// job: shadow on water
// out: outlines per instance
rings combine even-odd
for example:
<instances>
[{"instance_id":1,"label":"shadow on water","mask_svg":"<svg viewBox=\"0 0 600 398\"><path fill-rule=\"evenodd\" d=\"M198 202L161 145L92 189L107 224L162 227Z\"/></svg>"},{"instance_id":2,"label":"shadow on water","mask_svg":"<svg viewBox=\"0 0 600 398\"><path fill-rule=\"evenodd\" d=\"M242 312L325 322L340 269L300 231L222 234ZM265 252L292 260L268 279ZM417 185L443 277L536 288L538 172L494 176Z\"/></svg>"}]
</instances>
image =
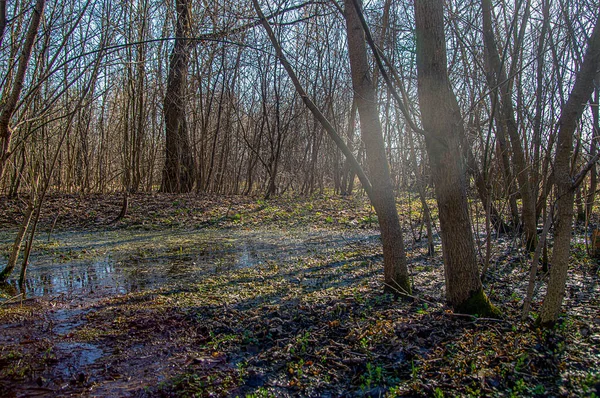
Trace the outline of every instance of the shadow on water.
<instances>
[{"instance_id":1,"label":"shadow on water","mask_svg":"<svg viewBox=\"0 0 600 398\"><path fill-rule=\"evenodd\" d=\"M54 235L54 240L50 242L41 239L36 245L37 249L30 260L24 294L28 297L78 293L97 293L101 295L121 294L164 287L183 288L207 275L274 262L278 264L300 261L308 255L325 254L342 249L347 250L358 244L375 244L379 236L372 231L358 230L349 231L301 230L202 230L187 231L160 231L66 232ZM18 292L17 281L13 279L2 289L5 296L15 296ZM0 237L0 244L7 244L11 236Z\"/></svg>"}]
</instances>

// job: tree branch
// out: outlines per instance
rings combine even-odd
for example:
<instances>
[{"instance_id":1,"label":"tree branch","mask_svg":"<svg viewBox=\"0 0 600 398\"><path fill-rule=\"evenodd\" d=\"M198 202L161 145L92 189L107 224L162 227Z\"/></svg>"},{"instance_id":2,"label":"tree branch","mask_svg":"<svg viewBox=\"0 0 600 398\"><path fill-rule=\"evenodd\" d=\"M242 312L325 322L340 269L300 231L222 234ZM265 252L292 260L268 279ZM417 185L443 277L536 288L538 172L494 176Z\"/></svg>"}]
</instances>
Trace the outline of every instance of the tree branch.
<instances>
[{"instance_id":1,"label":"tree branch","mask_svg":"<svg viewBox=\"0 0 600 398\"><path fill-rule=\"evenodd\" d=\"M351 164L366 192L371 198L372 188L369 180L362 168L348 147L332 125L311 99L307 95L293 69L287 60L279 43L269 23L263 13L257 0L253 0L253 5L266 32L276 51L276 54L280 62L285 69L293 83L296 90L305 104L324 128L330 137L344 154Z\"/></svg>"}]
</instances>

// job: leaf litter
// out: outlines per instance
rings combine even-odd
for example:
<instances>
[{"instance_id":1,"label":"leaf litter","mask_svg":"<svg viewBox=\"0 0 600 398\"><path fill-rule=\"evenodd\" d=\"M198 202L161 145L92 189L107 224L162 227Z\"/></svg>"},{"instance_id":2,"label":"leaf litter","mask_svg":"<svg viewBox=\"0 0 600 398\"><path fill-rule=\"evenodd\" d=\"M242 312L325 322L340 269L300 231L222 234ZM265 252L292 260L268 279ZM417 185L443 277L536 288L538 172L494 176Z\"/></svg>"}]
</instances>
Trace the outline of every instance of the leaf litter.
<instances>
[{"instance_id":1,"label":"leaf litter","mask_svg":"<svg viewBox=\"0 0 600 398\"><path fill-rule=\"evenodd\" d=\"M533 317L523 323L519 321L528 268L525 254L516 249L513 238L501 238L494 242L494 255L486 288L492 301L504 311L504 320L491 320L455 314L444 304L442 256L427 257L425 242L409 242L408 251L417 299L403 301L383 293L381 250L376 239L345 239L356 230L370 231L377 225L371 207L361 198L322 197L263 201L244 197L184 197L165 195L136 195L131 198L131 214L116 225L108 224L118 210L119 197L52 196L44 210L43 228L84 234L89 231L152 230L168 234L191 235L199 230L224 231L285 231L284 236L307 236L305 230L318 231L316 244L286 259L286 251L273 244L271 250L283 252L247 267L219 267L178 284L163 282L126 292L83 289L0 303L0 396L252 396L592 396L600 394L600 335L598 266L575 246L562 320L553 331L536 330ZM0 223L11 229L18 220L19 206L5 202ZM177 249L182 256L192 254L198 242L191 240ZM544 290L538 289L532 309L538 311ZM337 235L338 245L327 245ZM159 254L170 250L167 243ZM65 202L65 211L57 210Z\"/></svg>"}]
</instances>

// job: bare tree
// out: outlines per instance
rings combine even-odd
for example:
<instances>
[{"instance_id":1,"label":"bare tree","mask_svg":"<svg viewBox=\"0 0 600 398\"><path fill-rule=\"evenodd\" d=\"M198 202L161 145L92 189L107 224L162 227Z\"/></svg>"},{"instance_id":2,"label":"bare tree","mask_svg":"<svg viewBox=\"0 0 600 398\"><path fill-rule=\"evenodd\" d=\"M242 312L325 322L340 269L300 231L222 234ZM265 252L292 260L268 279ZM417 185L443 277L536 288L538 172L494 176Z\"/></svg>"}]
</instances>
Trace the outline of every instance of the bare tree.
<instances>
[{"instance_id":1,"label":"bare tree","mask_svg":"<svg viewBox=\"0 0 600 398\"><path fill-rule=\"evenodd\" d=\"M515 113L512 102L512 81L505 72L504 63L498 52L492 24L492 6L490 0L482 0L483 18L483 29L486 54L490 70L487 75L489 84L494 94L492 100L493 107L492 112L496 120L498 142L501 143L502 160L508 185L512 183L512 175L508 161L508 150L505 138L507 134L510 140L512 157L515 167L515 172L522 200L522 215L526 246L531 251L535 250L537 239L537 226L535 200L531 187L528 168L526 163L525 154L515 117ZM515 219L516 202L513 195L512 203L513 217ZM515 46L520 46L518 40ZM518 57L515 53L513 60Z\"/></svg>"},{"instance_id":2,"label":"bare tree","mask_svg":"<svg viewBox=\"0 0 600 398\"><path fill-rule=\"evenodd\" d=\"M578 175L572 175L571 158L573 151L573 139L577 125L594 89L594 80L600 67L600 14L595 21L595 25L582 63L574 84L567 101L561 110L561 114L558 123L557 148L554 161L554 172L556 184L556 202L557 206L554 236L554 243L548 288L540 314L539 321L543 326L552 326L558 318L564 296L569 264L570 247L573 216L573 208L575 191L585 175L598 159L596 155Z\"/></svg>"},{"instance_id":3,"label":"bare tree","mask_svg":"<svg viewBox=\"0 0 600 398\"><path fill-rule=\"evenodd\" d=\"M499 311L489 302L484 292L479 274L474 242L469 215L466 191L465 169L462 158L456 155L461 153L459 140L460 132L464 127L457 101L448 79L443 9L443 3L436 0L422 0L414 2L417 42L418 93L423 128L427 133L425 140L430 160L438 206L445 271L447 301L457 310L473 314L497 316Z\"/></svg>"},{"instance_id":4,"label":"bare tree","mask_svg":"<svg viewBox=\"0 0 600 398\"><path fill-rule=\"evenodd\" d=\"M11 142L13 131L11 128L11 119L16 109L23 89L29 62L38 32L38 29L43 15L45 0L37 0L33 9L29 25L21 52L17 69L15 76L12 82L12 89L6 99L2 98L3 102L0 112L0 180L2 180L7 162L11 154ZM5 3L3 12L5 12Z\"/></svg>"},{"instance_id":5,"label":"bare tree","mask_svg":"<svg viewBox=\"0 0 600 398\"><path fill-rule=\"evenodd\" d=\"M162 191L179 193L192 191L195 179L195 163L192 155L186 117L186 106L185 93L191 47L191 43L188 37L191 33L190 23L191 15L190 5L187 0L176 0L177 19L175 33L176 37L175 42L170 58L169 72L164 102L164 114L166 137L165 166L163 172Z\"/></svg>"},{"instance_id":6,"label":"bare tree","mask_svg":"<svg viewBox=\"0 0 600 398\"><path fill-rule=\"evenodd\" d=\"M356 10L352 0L345 0L345 9L348 37L348 46L352 76L352 82L355 93L355 97L359 113L362 138L365 145L369 175L373 188L371 199L379 220L384 258L384 271L386 290L393 292L398 290L402 293L410 293L410 284L407 268L403 236L395 203L395 199L392 187L382 128L379 118L379 112L376 100L376 94L371 77L367 55L364 32Z\"/></svg>"}]
</instances>

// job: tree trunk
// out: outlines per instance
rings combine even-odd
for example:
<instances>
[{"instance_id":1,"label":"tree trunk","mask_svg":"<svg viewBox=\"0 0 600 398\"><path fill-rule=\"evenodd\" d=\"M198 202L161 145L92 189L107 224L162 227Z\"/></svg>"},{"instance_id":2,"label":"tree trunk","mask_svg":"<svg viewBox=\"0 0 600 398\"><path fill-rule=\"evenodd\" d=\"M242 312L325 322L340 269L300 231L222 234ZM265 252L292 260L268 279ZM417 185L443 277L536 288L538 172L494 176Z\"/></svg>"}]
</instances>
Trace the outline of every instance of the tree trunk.
<instances>
[{"instance_id":1,"label":"tree trunk","mask_svg":"<svg viewBox=\"0 0 600 398\"><path fill-rule=\"evenodd\" d=\"M416 184L423 211L423 222L425 223L426 227L428 243L428 256L433 256L435 253L435 247L433 237L433 233L431 212L426 200L426 189L424 173L420 171L419 165L417 164L417 160L415 148L415 139L414 141L412 130L407 128L408 141L410 149L410 166L413 170L415 176ZM400 125L399 120L397 120L398 125Z\"/></svg>"},{"instance_id":2,"label":"tree trunk","mask_svg":"<svg viewBox=\"0 0 600 398\"><path fill-rule=\"evenodd\" d=\"M597 141L600 137L600 119L599 115L600 93L600 74L598 74L594 82L595 86L593 102L591 109L593 121L593 132L590 147L590 156L595 156L598 151L598 146ZM597 183L598 178L596 165L593 165L590 171L590 185L588 193L586 197L586 216L589 221L592 214L596 195Z\"/></svg>"},{"instance_id":3,"label":"tree trunk","mask_svg":"<svg viewBox=\"0 0 600 398\"><path fill-rule=\"evenodd\" d=\"M361 134L365 147L370 180L372 184L373 194L371 200L377 214L381 231L381 238L383 246L385 290L393 293L398 290L402 293L410 293L410 284L407 268L402 231L395 203L390 174L383 138L383 133L379 118L379 112L376 100L376 93L372 83L367 54L364 33L355 8L351 0L345 0L345 7L348 36L348 46L352 76L352 81L360 119Z\"/></svg>"},{"instance_id":4,"label":"tree trunk","mask_svg":"<svg viewBox=\"0 0 600 398\"><path fill-rule=\"evenodd\" d=\"M20 96L22 91L29 62L43 13L45 2L44 0L37 0L34 7L19 61L16 74L12 85L12 89L6 100L2 99L3 105L0 114L0 181L2 180L5 168L11 153L11 141L13 132L10 127L10 121L17 107Z\"/></svg>"},{"instance_id":5,"label":"tree trunk","mask_svg":"<svg viewBox=\"0 0 600 398\"><path fill-rule=\"evenodd\" d=\"M350 166L348 159L345 159L342 171L341 192L342 195L352 195L352 186L350 180L354 178L354 174ZM348 123L347 132L347 137L348 147L352 152L354 149L354 137L355 123L356 105L356 101L353 97Z\"/></svg>"},{"instance_id":6,"label":"tree trunk","mask_svg":"<svg viewBox=\"0 0 600 398\"><path fill-rule=\"evenodd\" d=\"M29 227L32 217L34 209L34 199L35 198L31 197L28 202L23 221L22 222L15 238L7 264L4 269L0 273L0 283L4 283L11 275L16 265L21 249L24 237Z\"/></svg>"},{"instance_id":7,"label":"tree trunk","mask_svg":"<svg viewBox=\"0 0 600 398\"><path fill-rule=\"evenodd\" d=\"M373 187L352 153L337 132L323 114L310 99L303 88L291 66L288 62L270 26L261 10L257 0L253 0L254 7L277 53L279 60L285 68L299 95L305 104L319 121L331 138L349 160L373 204L374 198ZM394 293L396 293L401 289L410 294L410 285L408 282L408 273L406 269L398 269L399 267L393 269L402 275L391 284L390 288L394 288ZM382 214L380 217L380 226L382 230L382 235L390 236L389 223L381 225L381 217L398 217L394 204L393 214ZM401 249L404 254L403 245L401 241L394 244L401 245ZM401 277L405 275L406 284ZM380 136L378 140L383 141L383 137ZM368 84L371 79L367 79ZM384 257L386 252L384 248ZM387 167L387 163L383 164ZM394 199L392 194L392 200Z\"/></svg>"},{"instance_id":8,"label":"tree trunk","mask_svg":"<svg viewBox=\"0 0 600 398\"><path fill-rule=\"evenodd\" d=\"M1 47L3 41L6 27L7 23L6 12L6 5L7 1L5 0L0 0L0 45Z\"/></svg>"},{"instance_id":9,"label":"tree trunk","mask_svg":"<svg viewBox=\"0 0 600 398\"><path fill-rule=\"evenodd\" d=\"M503 64L499 56L492 27L491 0L482 0L484 41L486 54L490 69L488 76L488 82L491 88L498 91L498 112L494 112L499 135L502 138L502 131L506 131L510 141L512 152L512 160L514 164L516 177L518 181L522 200L522 218L526 247L533 252L537 242L537 230L536 205L530 183L529 174L523 147L515 119L515 115L512 103L511 81L506 75Z\"/></svg>"},{"instance_id":10,"label":"tree trunk","mask_svg":"<svg viewBox=\"0 0 600 398\"><path fill-rule=\"evenodd\" d=\"M536 101L532 140L533 152L532 171L531 176L533 195L536 200L539 196L539 185L542 179L541 171L542 139L542 119L545 111L544 106L545 92L547 91L544 85L544 55L546 43L546 37L550 21L549 14L549 2L545 0L542 3L542 11L544 18L544 22L541 30L536 53L536 88L535 97ZM539 219L539 214L536 203L536 219Z\"/></svg>"},{"instance_id":11,"label":"tree trunk","mask_svg":"<svg viewBox=\"0 0 600 398\"><path fill-rule=\"evenodd\" d=\"M436 0L421 0L414 3L416 24L418 93L423 127L428 133L425 138L426 145L430 160L439 212L442 246L445 270L447 300L457 311L486 316L498 316L498 310L492 306L484 293L479 273L467 203L465 170L462 157L456 155L461 153L459 142L463 126L459 106L450 86L447 69L446 46L444 28L443 3Z\"/></svg>"},{"instance_id":12,"label":"tree trunk","mask_svg":"<svg viewBox=\"0 0 600 398\"><path fill-rule=\"evenodd\" d=\"M542 326L552 326L556 321L560 312L564 295L569 263L569 259L573 214L573 207L575 191L574 180L571 174L571 161L574 133L578 122L594 89L593 81L600 64L600 15L598 15L581 68L576 78L574 86L562 110L558 124L559 128L557 139L557 146L554 165L554 172L557 191L557 213L554 235L554 243L548 287L539 319Z\"/></svg>"},{"instance_id":13,"label":"tree trunk","mask_svg":"<svg viewBox=\"0 0 600 398\"><path fill-rule=\"evenodd\" d=\"M185 112L185 94L187 73L191 47L191 43L186 38L190 33L190 8L188 0L176 0L177 15L176 36L174 47L171 54L167 85L164 102L164 113L166 132L166 155L161 191L175 193L184 193L192 190L195 179L195 164L192 156Z\"/></svg>"}]
</instances>

